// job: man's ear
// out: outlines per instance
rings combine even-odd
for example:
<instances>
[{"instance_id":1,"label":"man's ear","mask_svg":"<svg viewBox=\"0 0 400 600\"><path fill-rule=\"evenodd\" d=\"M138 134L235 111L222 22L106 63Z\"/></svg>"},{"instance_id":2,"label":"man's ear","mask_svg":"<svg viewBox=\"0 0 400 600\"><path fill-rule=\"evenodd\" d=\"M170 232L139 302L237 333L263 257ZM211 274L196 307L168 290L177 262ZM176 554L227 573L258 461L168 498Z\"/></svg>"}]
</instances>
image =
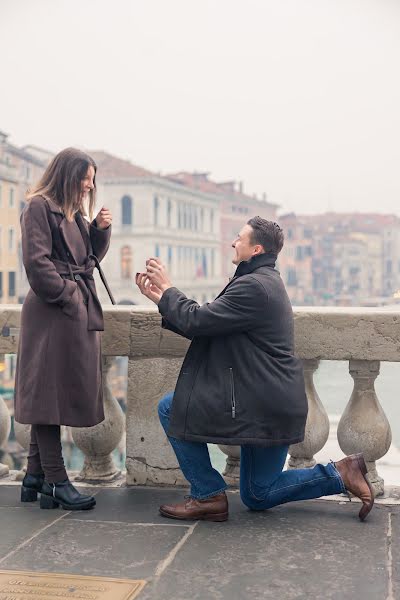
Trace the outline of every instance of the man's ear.
<instances>
[{"instance_id":1,"label":"man's ear","mask_svg":"<svg viewBox=\"0 0 400 600\"><path fill-rule=\"evenodd\" d=\"M264 250L262 246L260 245L256 245L253 250L253 256L255 256L260 254L264 252Z\"/></svg>"}]
</instances>

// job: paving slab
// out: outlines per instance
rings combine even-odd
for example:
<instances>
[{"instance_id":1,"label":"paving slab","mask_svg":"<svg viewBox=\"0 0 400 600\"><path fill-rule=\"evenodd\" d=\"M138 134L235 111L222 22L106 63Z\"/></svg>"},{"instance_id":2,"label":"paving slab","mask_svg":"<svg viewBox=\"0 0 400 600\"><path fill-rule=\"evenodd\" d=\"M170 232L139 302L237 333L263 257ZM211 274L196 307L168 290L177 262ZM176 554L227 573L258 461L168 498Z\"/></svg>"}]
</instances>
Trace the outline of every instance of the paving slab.
<instances>
[{"instance_id":1,"label":"paving slab","mask_svg":"<svg viewBox=\"0 0 400 600\"><path fill-rule=\"evenodd\" d=\"M368 522L360 523L356 517L353 507L323 502L304 502L279 507L262 513L253 513L233 510L228 523L215 524L199 522L187 542L161 577L146 587L141 599L202 600L208 599L219 600L266 599L293 600L325 600L386 599L388 586L387 570L386 531L387 509L375 509Z\"/></svg>"},{"instance_id":2,"label":"paving slab","mask_svg":"<svg viewBox=\"0 0 400 600\"><path fill-rule=\"evenodd\" d=\"M38 504L24 505L17 504L18 490L14 489L0 489L0 567L0 569L24 570L145 579L149 582L139 596L139 600L259 600L264 599L295 600L400 600L400 509L396 507L376 506L365 523L360 523L357 516L361 504L347 501L312 501L286 504L268 511L253 513L244 507L237 492L229 492L230 518L226 523L184 522L165 519L158 514L159 504L180 501L188 490L161 488L122 488L97 490L97 507L92 511L66 512L61 510L41 511ZM393 597L388 599L391 572L393 576ZM14 553L1 562L13 548ZM388 538L389 522L393 531Z\"/></svg>"},{"instance_id":3,"label":"paving slab","mask_svg":"<svg viewBox=\"0 0 400 600\"><path fill-rule=\"evenodd\" d=\"M392 575L392 588L394 599L400 599L400 511L391 511L390 513L390 522L388 522L388 546L390 561L389 567ZM388 600L392 600L392 598L388 598Z\"/></svg>"},{"instance_id":4,"label":"paving slab","mask_svg":"<svg viewBox=\"0 0 400 600\"><path fill-rule=\"evenodd\" d=\"M86 514L81 511L79 518L83 520L92 520L140 523L149 522L165 524L169 521L159 514L159 505L166 503L174 503L182 501L185 495L188 493L188 489L146 488L131 488L125 487L116 489L101 489L96 495L96 509Z\"/></svg>"},{"instance_id":5,"label":"paving slab","mask_svg":"<svg viewBox=\"0 0 400 600\"><path fill-rule=\"evenodd\" d=\"M26 508L0 507L0 570L2 567L2 561L5 556L26 540L30 538L45 527L59 518L60 513L55 511L41 511L31 507Z\"/></svg>"},{"instance_id":6,"label":"paving slab","mask_svg":"<svg viewBox=\"0 0 400 600\"><path fill-rule=\"evenodd\" d=\"M1 564L1 569L24 570L32 570L42 572L48 572L144 579L151 578L160 562L164 560L188 530L186 526L146 526L97 522L89 522L62 519L56 523Z\"/></svg>"}]
</instances>

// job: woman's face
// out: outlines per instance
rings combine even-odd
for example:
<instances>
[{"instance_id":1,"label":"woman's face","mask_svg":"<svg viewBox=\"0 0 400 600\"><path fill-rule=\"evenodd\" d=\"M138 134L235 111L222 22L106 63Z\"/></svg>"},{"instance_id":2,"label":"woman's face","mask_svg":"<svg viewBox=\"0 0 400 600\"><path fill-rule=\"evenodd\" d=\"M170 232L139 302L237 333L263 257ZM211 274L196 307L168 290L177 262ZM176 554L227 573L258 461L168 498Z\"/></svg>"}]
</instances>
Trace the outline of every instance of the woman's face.
<instances>
[{"instance_id":1,"label":"woman's face","mask_svg":"<svg viewBox=\"0 0 400 600\"><path fill-rule=\"evenodd\" d=\"M84 199L91 190L94 189L94 183L95 171L92 165L90 165L87 172L85 178L81 181L81 185L82 199Z\"/></svg>"}]
</instances>

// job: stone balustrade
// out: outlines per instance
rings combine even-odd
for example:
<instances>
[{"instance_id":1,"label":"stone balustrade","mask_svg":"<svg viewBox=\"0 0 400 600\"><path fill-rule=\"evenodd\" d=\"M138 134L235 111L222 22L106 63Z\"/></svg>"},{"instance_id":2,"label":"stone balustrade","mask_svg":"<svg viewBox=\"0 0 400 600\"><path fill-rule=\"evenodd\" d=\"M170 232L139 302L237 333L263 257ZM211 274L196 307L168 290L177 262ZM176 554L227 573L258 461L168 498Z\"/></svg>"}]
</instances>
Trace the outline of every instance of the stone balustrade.
<instances>
[{"instance_id":1,"label":"stone balustrade","mask_svg":"<svg viewBox=\"0 0 400 600\"><path fill-rule=\"evenodd\" d=\"M105 419L104 423L89 429L73 429L72 437L85 456L85 464L78 478L84 481L111 481L119 475L110 455L120 441L126 425L126 481L128 485L160 484L167 485L183 484L184 480L175 458L158 421L157 402L167 392L173 390L182 360L188 345L188 341L161 328L158 312L150 307L105 307L105 330L103 336ZM400 312L391 312L377 308L328 308L306 307L294 309L296 353L303 360L305 383L309 406L305 438L302 443L291 446L289 468L304 468L315 464L314 455L325 446L329 433L329 419L314 384L313 377L320 360L340 360L349 362L349 372L354 381L353 391L340 421L337 432L339 444L344 453L363 452L367 462L369 477L377 495L383 494L385 484L376 469L376 461L386 454L391 444L391 428L375 392L374 382L379 374L380 361L400 362ZM107 380L107 372L114 356L128 356L128 392L127 411L125 417L111 393ZM0 354L16 352L21 307L2 305L0 311ZM238 447L221 445L221 450L227 455L226 478L231 484L238 481L240 456ZM9 433L10 419L4 401L0 398L0 448L4 443ZM17 439L26 447L29 432L27 427L16 426ZM0 464L0 476L7 472L8 468Z\"/></svg>"}]
</instances>

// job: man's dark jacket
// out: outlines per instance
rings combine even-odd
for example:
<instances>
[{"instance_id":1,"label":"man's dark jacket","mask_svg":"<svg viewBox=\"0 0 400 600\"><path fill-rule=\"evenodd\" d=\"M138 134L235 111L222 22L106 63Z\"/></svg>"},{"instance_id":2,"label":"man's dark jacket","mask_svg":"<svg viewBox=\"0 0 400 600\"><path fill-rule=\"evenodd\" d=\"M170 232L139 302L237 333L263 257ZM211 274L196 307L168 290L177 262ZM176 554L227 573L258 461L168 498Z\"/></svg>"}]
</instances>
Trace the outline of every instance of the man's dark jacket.
<instances>
[{"instance_id":1,"label":"man's dark jacket","mask_svg":"<svg viewBox=\"0 0 400 600\"><path fill-rule=\"evenodd\" d=\"M294 328L292 308L279 272L275 268L276 255L261 254L239 265L233 278L214 302L200 306L175 288L169 288L158 303L164 327L192 340L179 375L172 405L169 433L172 437L191 441L235 445L251 444L260 446L289 445L303 440L307 411L307 404L301 363L294 355Z\"/></svg>"}]
</instances>

